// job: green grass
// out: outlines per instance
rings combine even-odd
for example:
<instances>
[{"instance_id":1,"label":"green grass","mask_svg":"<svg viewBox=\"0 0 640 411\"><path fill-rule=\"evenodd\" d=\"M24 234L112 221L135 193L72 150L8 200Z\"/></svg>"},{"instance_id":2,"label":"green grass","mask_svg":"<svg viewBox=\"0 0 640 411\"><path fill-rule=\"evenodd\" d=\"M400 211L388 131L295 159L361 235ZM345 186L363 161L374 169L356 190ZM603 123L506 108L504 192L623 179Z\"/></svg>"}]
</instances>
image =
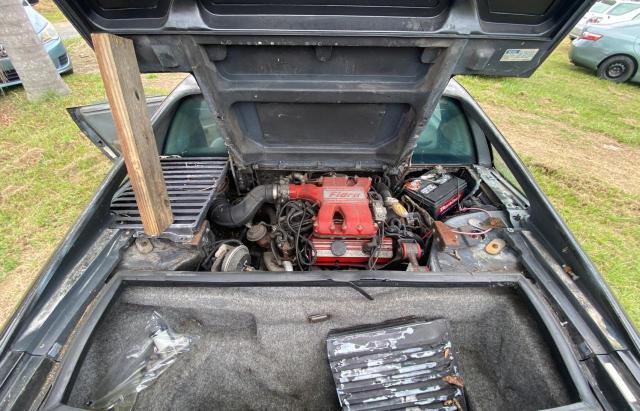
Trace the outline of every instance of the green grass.
<instances>
[{"instance_id":1,"label":"green grass","mask_svg":"<svg viewBox=\"0 0 640 411\"><path fill-rule=\"evenodd\" d=\"M58 23L67 21L65 17L52 0L41 0L34 7L40 14L52 23Z\"/></svg>"},{"instance_id":2,"label":"green grass","mask_svg":"<svg viewBox=\"0 0 640 411\"><path fill-rule=\"evenodd\" d=\"M0 293L0 323L3 322L53 250L85 206L106 174L111 164L89 141L79 130L66 112L66 108L106 100L100 74L74 74L62 77L71 89L71 94L63 97L49 97L34 103L27 102L23 87L15 87L5 91L6 95L0 94ZM145 90L148 95L158 95L167 94L169 90L157 87ZM68 46L75 44L77 38L64 43Z\"/></svg>"},{"instance_id":3,"label":"green grass","mask_svg":"<svg viewBox=\"0 0 640 411\"><path fill-rule=\"evenodd\" d=\"M88 141L82 137L74 123L69 120L64 107L82 104L104 98L99 75L81 76L72 75L64 78L73 92L70 96L62 98L48 98L36 103L26 103L24 92L21 88L12 89L0 102L3 111L8 110L12 118L7 127L3 127L0 150L3 154L2 169L0 173L0 186L3 190L0 213L0 280L21 263L27 262L28 270L35 269L43 262L29 262L28 253L32 250L47 249L62 237L66 229L90 197L108 168L108 164Z\"/></svg>"},{"instance_id":4,"label":"green grass","mask_svg":"<svg viewBox=\"0 0 640 411\"><path fill-rule=\"evenodd\" d=\"M569 126L611 136L622 143L640 146L640 84L618 84L597 79L594 72L571 64L568 59L568 41L565 41L530 79L508 78L464 77L461 82L479 101L544 116L551 116Z\"/></svg>"},{"instance_id":5,"label":"green grass","mask_svg":"<svg viewBox=\"0 0 640 411\"><path fill-rule=\"evenodd\" d=\"M581 243L589 256L603 274L619 300L635 324L640 324L640 252L640 225L637 221L640 217L640 196L623 192L599 182L581 180L572 175L540 166L535 160L525 157L525 161L543 190L560 212L574 234Z\"/></svg>"},{"instance_id":6,"label":"green grass","mask_svg":"<svg viewBox=\"0 0 640 411\"><path fill-rule=\"evenodd\" d=\"M568 61L568 44L566 40L550 57L534 75L528 79L510 78L462 77L458 79L481 104L496 108L507 107L508 113L497 112L493 120L500 126L524 121L534 126L537 133L558 135L558 126L562 125L561 137L581 146L585 133L595 133L597 137L610 137L621 143L621 148L640 146L640 86L632 84L616 84L600 80L591 71L576 67ZM576 237L603 275L635 324L640 324L640 214L640 192L637 187L623 192L590 175L584 175L580 164L564 164L556 168L549 168L547 159L536 158L520 153L524 161L534 174L539 184L563 217ZM524 136L535 140L536 135ZM607 159L598 160L606 164Z\"/></svg>"}]
</instances>

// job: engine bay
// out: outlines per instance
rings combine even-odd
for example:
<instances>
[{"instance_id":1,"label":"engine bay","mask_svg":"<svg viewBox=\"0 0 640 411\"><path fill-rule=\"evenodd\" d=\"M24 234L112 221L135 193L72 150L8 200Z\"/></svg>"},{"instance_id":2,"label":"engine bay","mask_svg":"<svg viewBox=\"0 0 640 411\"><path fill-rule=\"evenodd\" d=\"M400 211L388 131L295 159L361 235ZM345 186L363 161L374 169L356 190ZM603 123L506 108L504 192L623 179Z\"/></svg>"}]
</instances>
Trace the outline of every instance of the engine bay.
<instances>
[{"instance_id":1,"label":"engine bay","mask_svg":"<svg viewBox=\"0 0 640 411\"><path fill-rule=\"evenodd\" d=\"M453 169L435 167L425 170L417 170L399 179L378 175L292 173L273 177L269 183L254 186L247 194L235 195L224 193L215 200L208 214L216 244L200 267L212 271L303 271L329 269L338 270L380 270L425 271L453 269L465 271L483 270L482 264L490 265L492 269L513 271L517 262L498 233L507 227L504 214L480 189L479 180L465 168ZM479 264L468 249L479 249L483 261Z\"/></svg>"},{"instance_id":2,"label":"engine bay","mask_svg":"<svg viewBox=\"0 0 640 411\"><path fill-rule=\"evenodd\" d=\"M125 256L120 267L126 269L159 269L222 272L260 271L283 272L325 270L384 270L425 272L434 271L496 271L511 272L519 270L518 259L503 237L503 232L511 226L509 216L499 199L472 168L435 166L411 171L400 177L378 174L287 172L264 171L253 175L252 182L239 184L232 172L221 178L199 233L187 244L160 238L137 237L135 246Z\"/></svg>"},{"instance_id":3,"label":"engine bay","mask_svg":"<svg viewBox=\"0 0 640 411\"><path fill-rule=\"evenodd\" d=\"M240 177L232 168L200 160L164 159L165 170L180 171L168 180L176 223L164 236L151 238L135 232L96 301L89 309L61 367L66 371L53 388L50 403L98 410L125 403L131 409L381 409L403 409L410 405L449 410L511 408L548 409L578 402L574 357L563 354L566 342L553 314L527 276L530 265L516 234L526 228L526 212L490 169L479 167L417 167L398 177L382 173L296 172L264 170ZM116 218L133 225L134 214L119 213ZM111 204L124 204L122 189ZM196 228L192 237L186 236L186 223ZM120 230L118 235L130 237L132 231Z\"/></svg>"}]
</instances>

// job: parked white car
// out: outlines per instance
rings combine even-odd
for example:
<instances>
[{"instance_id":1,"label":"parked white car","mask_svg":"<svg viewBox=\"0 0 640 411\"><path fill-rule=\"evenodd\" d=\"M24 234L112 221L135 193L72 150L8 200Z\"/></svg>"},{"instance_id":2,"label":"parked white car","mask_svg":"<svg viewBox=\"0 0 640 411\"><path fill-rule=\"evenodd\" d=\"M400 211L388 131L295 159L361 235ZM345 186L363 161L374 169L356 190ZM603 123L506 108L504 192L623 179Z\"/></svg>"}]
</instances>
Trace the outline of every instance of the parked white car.
<instances>
[{"instance_id":1,"label":"parked white car","mask_svg":"<svg viewBox=\"0 0 640 411\"><path fill-rule=\"evenodd\" d=\"M575 27L570 31L569 38L574 39L580 36L583 30L586 25L605 24L610 24L631 21L640 15L640 1L601 0L595 3L591 9L587 12Z\"/></svg>"}]
</instances>

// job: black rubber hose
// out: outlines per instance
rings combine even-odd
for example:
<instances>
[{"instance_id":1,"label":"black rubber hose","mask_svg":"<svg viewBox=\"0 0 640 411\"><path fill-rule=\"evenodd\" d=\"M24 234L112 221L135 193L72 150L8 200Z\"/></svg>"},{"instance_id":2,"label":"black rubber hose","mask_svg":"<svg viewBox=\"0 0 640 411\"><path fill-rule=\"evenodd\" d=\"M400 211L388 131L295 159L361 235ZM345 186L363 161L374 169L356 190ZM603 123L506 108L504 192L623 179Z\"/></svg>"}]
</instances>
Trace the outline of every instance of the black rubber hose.
<instances>
[{"instance_id":1,"label":"black rubber hose","mask_svg":"<svg viewBox=\"0 0 640 411\"><path fill-rule=\"evenodd\" d=\"M271 225L275 225L277 222L277 218L276 211L273 207L269 206L267 207L265 207L264 212L267 216Z\"/></svg>"},{"instance_id":2,"label":"black rubber hose","mask_svg":"<svg viewBox=\"0 0 640 411\"><path fill-rule=\"evenodd\" d=\"M262 185L254 188L243 198L241 202L235 205L231 205L226 197L221 197L215 200L209 213L211 221L220 226L227 227L240 227L251 221L262 205L266 203L272 203L276 201L280 192L282 192L281 186L276 185Z\"/></svg>"},{"instance_id":3,"label":"black rubber hose","mask_svg":"<svg viewBox=\"0 0 640 411\"><path fill-rule=\"evenodd\" d=\"M382 196L383 200L387 201L387 198L391 198L393 197L391 193L391 191L387 185L381 182L380 182L375 185L375 187L376 191Z\"/></svg>"}]
</instances>

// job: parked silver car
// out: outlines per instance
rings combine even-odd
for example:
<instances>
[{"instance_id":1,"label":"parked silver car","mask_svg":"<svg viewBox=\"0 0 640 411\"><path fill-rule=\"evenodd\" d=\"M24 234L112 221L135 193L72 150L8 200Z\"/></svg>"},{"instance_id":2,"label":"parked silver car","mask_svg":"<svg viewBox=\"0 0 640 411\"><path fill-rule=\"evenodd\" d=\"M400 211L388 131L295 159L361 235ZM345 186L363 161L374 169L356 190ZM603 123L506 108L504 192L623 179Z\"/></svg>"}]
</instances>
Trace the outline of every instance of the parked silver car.
<instances>
[{"instance_id":1,"label":"parked silver car","mask_svg":"<svg viewBox=\"0 0 640 411\"><path fill-rule=\"evenodd\" d=\"M569 37L572 39L579 37L587 23L591 18L606 12L613 8L613 7L619 3L619 0L600 0L595 3L591 8L579 21L570 32Z\"/></svg>"},{"instance_id":2,"label":"parked silver car","mask_svg":"<svg viewBox=\"0 0 640 411\"><path fill-rule=\"evenodd\" d=\"M572 39L579 37L586 25L597 25L612 24L630 21L640 16L640 2L636 0L630 1L604 0L596 3L572 30L568 36Z\"/></svg>"}]
</instances>

